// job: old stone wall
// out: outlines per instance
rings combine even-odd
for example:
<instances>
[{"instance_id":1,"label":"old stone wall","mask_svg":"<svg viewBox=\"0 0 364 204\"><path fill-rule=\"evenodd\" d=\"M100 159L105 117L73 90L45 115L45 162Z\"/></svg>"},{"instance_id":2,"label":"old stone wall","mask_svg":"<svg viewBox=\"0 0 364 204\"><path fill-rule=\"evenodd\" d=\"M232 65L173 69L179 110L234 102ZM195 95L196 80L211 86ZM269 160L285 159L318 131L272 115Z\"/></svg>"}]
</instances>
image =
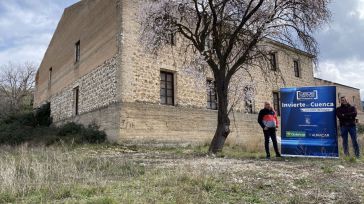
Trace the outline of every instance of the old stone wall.
<instances>
[{"instance_id":1,"label":"old stone wall","mask_svg":"<svg viewBox=\"0 0 364 204\"><path fill-rule=\"evenodd\" d=\"M122 103L121 116L121 124L120 128L121 132L119 142L131 144L154 144L174 144L185 145L189 144L194 145L210 143L216 129L217 121L217 111L178 106L165 106L156 104L144 103ZM239 145L245 147L247 151L252 151L263 148L263 134L261 128L257 122L257 114L234 113L230 115L231 121L231 133L228 138L227 143L235 145Z\"/></svg>"},{"instance_id":2,"label":"old stone wall","mask_svg":"<svg viewBox=\"0 0 364 204\"><path fill-rule=\"evenodd\" d=\"M153 56L145 53L143 47L138 40L138 35L140 27L137 21L139 9L139 4L144 1L123 1L122 8L123 20L122 61L121 65L122 69L122 87L127 87L126 89L122 88L123 95L122 102L139 102L159 104L160 100L160 71L168 71L174 73L175 87L175 105L187 106L199 108L206 108L207 104L206 89L206 83L204 80L196 82L194 78L185 73L184 68L189 58L184 49L178 49L181 43L181 39L177 39L176 46L168 46L159 52L158 56ZM251 67L244 73L239 73L243 76L236 82L243 83L253 81L256 91L256 99L254 102L254 108L257 112L264 101L273 101L273 91L279 91L279 87L300 86L308 86L314 84L313 77L313 66L312 57L306 53L275 43L270 43L272 51L277 53L278 71L272 71L267 68ZM300 77L294 77L293 59L300 61ZM241 103L236 109L241 111L244 110L245 104ZM211 74L207 74L205 78L213 78Z\"/></svg>"},{"instance_id":3,"label":"old stone wall","mask_svg":"<svg viewBox=\"0 0 364 204\"><path fill-rule=\"evenodd\" d=\"M75 116L75 88L78 87L79 89L79 114L82 115L82 114L106 107L109 105L117 102L117 80L118 82L117 73L118 66L117 68L116 56L104 62L93 71L89 73L77 80L73 83L65 88L57 94L50 99L51 105L51 116L53 117L53 121L56 122Z\"/></svg>"},{"instance_id":4,"label":"old stone wall","mask_svg":"<svg viewBox=\"0 0 364 204\"><path fill-rule=\"evenodd\" d=\"M50 100L50 97L58 94L67 87L71 87L74 82L95 69L106 60L112 58L117 52L117 9L116 0L89 0L85 1L81 1L65 9L61 19L45 54L39 69L37 73L36 88L34 96L34 107L37 107L43 103ZM80 43L80 60L76 63L75 44L78 40Z\"/></svg>"}]
</instances>

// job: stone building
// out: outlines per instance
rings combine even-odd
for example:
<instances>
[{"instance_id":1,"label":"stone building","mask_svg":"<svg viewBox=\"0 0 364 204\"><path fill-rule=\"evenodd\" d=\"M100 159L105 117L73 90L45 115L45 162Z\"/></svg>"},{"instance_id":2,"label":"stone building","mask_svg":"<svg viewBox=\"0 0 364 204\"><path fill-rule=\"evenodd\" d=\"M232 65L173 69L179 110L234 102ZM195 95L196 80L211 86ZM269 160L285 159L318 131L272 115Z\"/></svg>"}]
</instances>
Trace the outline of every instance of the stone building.
<instances>
[{"instance_id":1,"label":"stone building","mask_svg":"<svg viewBox=\"0 0 364 204\"><path fill-rule=\"evenodd\" d=\"M336 86L337 102L338 106L340 103L340 97L345 96L350 104L355 106L361 113L363 111L361 104L360 89L353 87L341 84L329 81L318 78L314 78L315 85L318 86Z\"/></svg>"},{"instance_id":2,"label":"stone building","mask_svg":"<svg viewBox=\"0 0 364 204\"><path fill-rule=\"evenodd\" d=\"M139 25L137 21L138 6L143 0L83 0L70 7L66 8L48 48L38 71L36 80L35 107L47 102L51 102L51 112L54 123L59 124L69 120L85 124L95 122L108 133L108 140L123 143L203 143L211 140L216 127L217 115L214 92L207 88L211 79L207 75L205 84L199 84L200 88L196 88L195 79L181 71L184 62L178 50L172 47L168 47L161 51L157 57L146 54L138 41ZM271 40L272 58L274 65L268 71L271 77L267 78L257 69L251 70L255 86L256 96L252 104L243 104L232 116L232 132L229 137L229 142L235 144L261 144L261 131L256 121L257 117L256 112L261 108L263 101L273 101L276 109L279 110L279 88L283 87L304 86L316 85L313 72L313 57L309 54ZM256 146L249 145L249 149Z\"/></svg>"}]
</instances>

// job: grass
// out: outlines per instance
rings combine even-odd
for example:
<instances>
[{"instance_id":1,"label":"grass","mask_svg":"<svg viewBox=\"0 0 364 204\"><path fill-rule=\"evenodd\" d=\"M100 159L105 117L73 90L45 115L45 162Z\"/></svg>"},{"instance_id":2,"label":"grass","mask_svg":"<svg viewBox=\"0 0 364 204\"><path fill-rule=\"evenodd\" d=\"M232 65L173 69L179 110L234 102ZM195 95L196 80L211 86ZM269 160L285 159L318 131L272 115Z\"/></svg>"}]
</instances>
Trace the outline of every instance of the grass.
<instances>
[{"instance_id":1,"label":"grass","mask_svg":"<svg viewBox=\"0 0 364 204\"><path fill-rule=\"evenodd\" d=\"M304 201L311 203L327 203L347 200L353 203L359 203L363 201L364 189L362 185L364 181L364 164L362 160L351 161L344 158L339 160L301 159L293 159L266 161L263 154L257 152L245 153L235 146L227 146L220 157L206 157L207 146L193 147L128 147L103 144L98 145L31 147L26 145L15 147L4 146L0 148L0 203L275 203L300 203Z\"/></svg>"}]
</instances>

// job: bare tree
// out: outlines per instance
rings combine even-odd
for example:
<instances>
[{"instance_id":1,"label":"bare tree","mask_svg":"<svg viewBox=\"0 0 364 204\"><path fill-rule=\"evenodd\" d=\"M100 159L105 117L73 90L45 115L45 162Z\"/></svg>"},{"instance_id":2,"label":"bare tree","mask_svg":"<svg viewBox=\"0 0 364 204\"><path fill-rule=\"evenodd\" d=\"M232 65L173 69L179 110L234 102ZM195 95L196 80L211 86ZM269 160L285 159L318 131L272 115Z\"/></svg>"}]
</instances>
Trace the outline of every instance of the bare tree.
<instances>
[{"instance_id":1,"label":"bare tree","mask_svg":"<svg viewBox=\"0 0 364 204\"><path fill-rule=\"evenodd\" d=\"M34 85L35 79L36 66L32 63L27 62L23 64L17 64L10 62L9 63L0 67L0 95L2 99L0 106L1 106L1 114L6 115L10 113L15 113L21 110L26 105L30 105L31 103Z\"/></svg>"},{"instance_id":2,"label":"bare tree","mask_svg":"<svg viewBox=\"0 0 364 204\"><path fill-rule=\"evenodd\" d=\"M210 154L221 151L230 132L229 107L229 86L232 78L239 70L243 71L257 62L267 58L269 51L266 41L275 40L302 49L314 55L318 53L317 44L312 33L330 20L330 12L327 7L331 0L151 0L144 3L140 13L141 34L140 40L148 52L155 54L162 48L170 44L171 36L179 37L183 43L178 46L197 56L193 60L200 59L212 72L215 79L218 98L218 125L209 149Z\"/></svg>"}]
</instances>

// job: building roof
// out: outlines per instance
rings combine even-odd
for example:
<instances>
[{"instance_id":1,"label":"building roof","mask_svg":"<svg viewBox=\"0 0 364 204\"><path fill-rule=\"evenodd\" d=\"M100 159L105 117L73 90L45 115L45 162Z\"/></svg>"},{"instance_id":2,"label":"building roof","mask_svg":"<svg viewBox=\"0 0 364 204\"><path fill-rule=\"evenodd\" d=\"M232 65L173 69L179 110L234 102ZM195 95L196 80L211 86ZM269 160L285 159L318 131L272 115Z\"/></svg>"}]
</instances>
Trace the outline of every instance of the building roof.
<instances>
[{"instance_id":1,"label":"building roof","mask_svg":"<svg viewBox=\"0 0 364 204\"><path fill-rule=\"evenodd\" d=\"M360 90L359 88L354 87L338 83L326 80L320 78L314 77L315 80L318 80L333 84L334 85L338 85L353 89Z\"/></svg>"},{"instance_id":2,"label":"building roof","mask_svg":"<svg viewBox=\"0 0 364 204\"><path fill-rule=\"evenodd\" d=\"M265 38L265 40L268 40L266 41L277 46L279 46L288 50L290 50L297 53L304 55L310 58L316 58L316 56L310 53L300 49L294 47L284 43L280 42L279 41L268 38Z\"/></svg>"}]
</instances>

